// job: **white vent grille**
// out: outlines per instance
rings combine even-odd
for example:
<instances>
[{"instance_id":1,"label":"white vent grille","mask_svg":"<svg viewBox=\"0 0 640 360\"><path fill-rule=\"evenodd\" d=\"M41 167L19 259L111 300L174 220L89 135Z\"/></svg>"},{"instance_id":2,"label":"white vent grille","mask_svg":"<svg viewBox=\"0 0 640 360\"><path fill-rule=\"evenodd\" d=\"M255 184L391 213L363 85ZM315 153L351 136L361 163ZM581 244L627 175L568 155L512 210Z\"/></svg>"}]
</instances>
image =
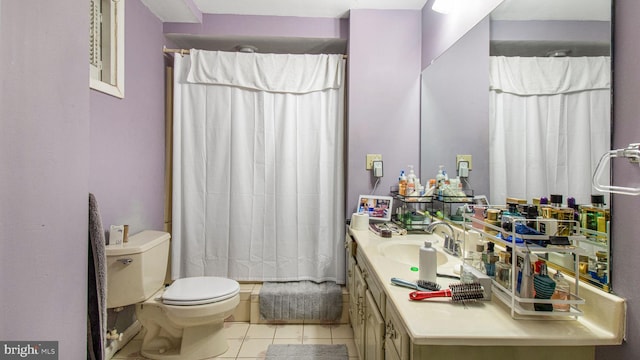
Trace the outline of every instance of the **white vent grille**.
<instances>
[{"instance_id":1,"label":"white vent grille","mask_svg":"<svg viewBox=\"0 0 640 360\"><path fill-rule=\"evenodd\" d=\"M90 0L90 29L89 59L92 72L95 71L99 74L102 67L101 60L102 56L101 51L101 19L101 0Z\"/></svg>"}]
</instances>

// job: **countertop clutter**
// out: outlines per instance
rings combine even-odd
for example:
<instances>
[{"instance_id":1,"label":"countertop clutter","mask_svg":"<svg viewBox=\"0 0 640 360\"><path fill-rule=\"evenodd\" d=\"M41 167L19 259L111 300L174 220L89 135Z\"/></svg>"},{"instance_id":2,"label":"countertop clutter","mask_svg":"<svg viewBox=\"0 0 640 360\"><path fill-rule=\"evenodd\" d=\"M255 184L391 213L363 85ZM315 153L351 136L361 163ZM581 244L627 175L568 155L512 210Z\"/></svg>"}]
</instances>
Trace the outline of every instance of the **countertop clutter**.
<instances>
[{"instance_id":1,"label":"countertop clutter","mask_svg":"<svg viewBox=\"0 0 640 360\"><path fill-rule=\"evenodd\" d=\"M431 241L438 252L438 274L457 275L461 260L442 251L443 239L437 235L421 234L395 235L391 238L383 238L368 230L349 229L349 233L357 244L358 256L366 260L369 267L367 276L374 277L384 290L387 305L392 304L410 338L413 357L419 352L412 348L421 346L512 347L588 347L592 353L595 345L620 345L625 335L626 304L624 299L584 284L579 284L579 293L586 303L579 306L584 315L578 317L547 319L512 319L509 308L495 297L491 300L468 303L453 303L450 298L438 298L412 302L409 298L410 289L392 284L390 279L394 277L414 282L419 278L417 272L419 249L426 239ZM438 276L437 281L443 288L458 281Z\"/></svg>"}]
</instances>

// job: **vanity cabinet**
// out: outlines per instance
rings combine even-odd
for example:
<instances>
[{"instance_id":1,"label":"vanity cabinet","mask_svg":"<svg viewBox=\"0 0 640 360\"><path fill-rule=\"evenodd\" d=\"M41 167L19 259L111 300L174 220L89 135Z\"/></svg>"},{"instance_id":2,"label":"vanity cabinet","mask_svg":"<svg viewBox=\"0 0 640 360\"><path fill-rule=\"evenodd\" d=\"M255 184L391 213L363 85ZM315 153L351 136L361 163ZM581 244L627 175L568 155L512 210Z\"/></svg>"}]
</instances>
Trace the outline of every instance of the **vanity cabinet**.
<instances>
[{"instance_id":1,"label":"vanity cabinet","mask_svg":"<svg viewBox=\"0 0 640 360\"><path fill-rule=\"evenodd\" d=\"M362 254L358 254L356 242L347 234L346 244L347 252L347 287L350 299L349 307L350 321L354 334L354 342L360 359L377 360L384 360L385 319L381 310L385 310L386 296L382 287L374 276Z\"/></svg>"},{"instance_id":2,"label":"vanity cabinet","mask_svg":"<svg viewBox=\"0 0 640 360\"><path fill-rule=\"evenodd\" d=\"M359 357L364 359L365 341L365 300L367 288L360 268L356 265L354 269L354 293L355 303L352 302L353 308L351 319L350 319L352 328L354 333L354 341Z\"/></svg>"},{"instance_id":3,"label":"vanity cabinet","mask_svg":"<svg viewBox=\"0 0 640 360\"><path fill-rule=\"evenodd\" d=\"M407 360L411 359L409 351L410 339L408 334L403 325L397 312L391 303L389 302L386 307L385 338L385 353L386 359L392 359Z\"/></svg>"},{"instance_id":4,"label":"vanity cabinet","mask_svg":"<svg viewBox=\"0 0 640 360\"><path fill-rule=\"evenodd\" d=\"M365 320L365 350L363 359L378 360L385 360L383 345L385 334L385 323L372 295L372 292L368 291L366 293Z\"/></svg>"}]
</instances>

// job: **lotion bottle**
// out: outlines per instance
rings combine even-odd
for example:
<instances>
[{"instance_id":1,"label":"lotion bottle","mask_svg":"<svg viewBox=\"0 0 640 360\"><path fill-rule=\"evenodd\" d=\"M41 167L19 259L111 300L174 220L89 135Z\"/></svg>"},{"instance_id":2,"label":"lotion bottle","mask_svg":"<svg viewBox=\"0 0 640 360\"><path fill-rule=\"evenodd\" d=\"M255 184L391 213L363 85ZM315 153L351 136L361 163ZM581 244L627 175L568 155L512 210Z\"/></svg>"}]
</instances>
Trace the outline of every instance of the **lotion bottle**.
<instances>
[{"instance_id":1,"label":"lotion bottle","mask_svg":"<svg viewBox=\"0 0 640 360\"><path fill-rule=\"evenodd\" d=\"M436 282L437 272L437 252L432 246L431 242L425 240L424 246L420 247L419 260L419 279L427 281Z\"/></svg>"},{"instance_id":2,"label":"lotion bottle","mask_svg":"<svg viewBox=\"0 0 640 360\"><path fill-rule=\"evenodd\" d=\"M402 170L399 179L399 195L404 196L406 196L407 182L407 178L405 174L404 170Z\"/></svg>"}]
</instances>

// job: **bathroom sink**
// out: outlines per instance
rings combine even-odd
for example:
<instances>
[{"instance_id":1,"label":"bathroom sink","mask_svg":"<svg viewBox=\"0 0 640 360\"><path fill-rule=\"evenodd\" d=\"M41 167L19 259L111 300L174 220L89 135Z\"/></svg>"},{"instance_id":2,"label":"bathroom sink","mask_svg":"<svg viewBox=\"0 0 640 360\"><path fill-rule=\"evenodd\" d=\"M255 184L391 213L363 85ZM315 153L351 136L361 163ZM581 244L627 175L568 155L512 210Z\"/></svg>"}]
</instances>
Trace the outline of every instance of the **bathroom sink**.
<instances>
[{"instance_id":1,"label":"bathroom sink","mask_svg":"<svg viewBox=\"0 0 640 360\"><path fill-rule=\"evenodd\" d=\"M408 240L392 240L378 245L378 250L381 256L385 257L398 262L413 266L418 266L419 262L419 250L424 242L415 240L414 241ZM437 262L438 266L445 265L448 261L448 257L441 251L437 249Z\"/></svg>"}]
</instances>

